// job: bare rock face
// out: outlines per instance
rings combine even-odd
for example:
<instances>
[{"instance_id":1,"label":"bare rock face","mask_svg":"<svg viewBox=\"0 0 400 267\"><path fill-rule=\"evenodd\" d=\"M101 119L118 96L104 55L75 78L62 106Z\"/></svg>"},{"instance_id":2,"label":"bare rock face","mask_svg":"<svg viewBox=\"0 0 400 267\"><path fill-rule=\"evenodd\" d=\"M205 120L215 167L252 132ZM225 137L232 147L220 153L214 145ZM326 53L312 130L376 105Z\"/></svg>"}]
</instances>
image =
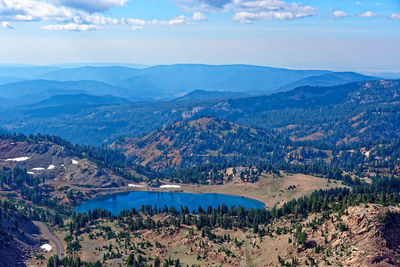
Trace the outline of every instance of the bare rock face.
<instances>
[{"instance_id":1,"label":"bare rock face","mask_svg":"<svg viewBox=\"0 0 400 267\"><path fill-rule=\"evenodd\" d=\"M98 167L96 164L87 159L81 158L73 152L62 146L46 141L42 142L16 141L8 139L0 140L0 167L7 167L12 168L17 167L26 169L28 173L46 180L61 181L66 181L75 185L79 185L97 187L114 187L128 184L125 180L113 174L110 170Z\"/></svg>"},{"instance_id":2,"label":"bare rock face","mask_svg":"<svg viewBox=\"0 0 400 267\"><path fill-rule=\"evenodd\" d=\"M400 207L394 206L386 207L376 204L368 204L368 206L364 204L347 208L344 214L333 213L331 217L316 228L309 228L305 230L309 239L307 243L314 241L316 245L322 245L325 251L323 252L315 250L316 246L307 246L300 248L296 245L287 244L286 251L290 251L289 255L281 253L282 257L289 259L295 257L299 260L300 266L308 265L311 257L318 263L318 266L359 266L363 267L382 266L400 266ZM271 245L269 245L270 250L276 248L279 241L270 238ZM315 220L311 214L307 221ZM274 264L264 266L278 266ZM294 256L292 255L295 250L297 252Z\"/></svg>"},{"instance_id":3,"label":"bare rock face","mask_svg":"<svg viewBox=\"0 0 400 267\"><path fill-rule=\"evenodd\" d=\"M343 222L347 225L350 234L347 238L343 238L342 242L357 247L357 251L352 259L346 262L346 266L400 266L400 216L399 211L395 208L391 208L376 206L367 207L352 207L348 209L349 216L343 216ZM392 213L395 209L396 213Z\"/></svg>"},{"instance_id":4,"label":"bare rock face","mask_svg":"<svg viewBox=\"0 0 400 267\"><path fill-rule=\"evenodd\" d=\"M125 180L115 175L108 169L100 168L94 163L86 159L80 159L82 160L77 160L72 164L66 166L64 170L63 175L60 179L72 182L73 184L80 185L90 185L94 187L114 187L126 185L127 183Z\"/></svg>"}]
</instances>

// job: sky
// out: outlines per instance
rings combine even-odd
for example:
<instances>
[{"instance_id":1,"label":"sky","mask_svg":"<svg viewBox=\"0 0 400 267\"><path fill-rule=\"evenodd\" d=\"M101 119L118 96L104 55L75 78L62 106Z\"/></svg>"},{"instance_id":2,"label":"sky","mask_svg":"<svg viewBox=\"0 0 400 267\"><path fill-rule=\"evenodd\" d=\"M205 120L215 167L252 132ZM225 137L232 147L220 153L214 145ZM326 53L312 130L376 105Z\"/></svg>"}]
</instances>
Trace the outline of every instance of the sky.
<instances>
[{"instance_id":1,"label":"sky","mask_svg":"<svg viewBox=\"0 0 400 267\"><path fill-rule=\"evenodd\" d=\"M400 0L366 0L362 1L342 0L302 0L296 1L274 0L46 0L0 0L0 63L31 64L43 65L86 62L101 63L101 62L143 64L149 65L185 63L226 64L249 64L300 69L357 70L379 72L400 72Z\"/></svg>"}]
</instances>

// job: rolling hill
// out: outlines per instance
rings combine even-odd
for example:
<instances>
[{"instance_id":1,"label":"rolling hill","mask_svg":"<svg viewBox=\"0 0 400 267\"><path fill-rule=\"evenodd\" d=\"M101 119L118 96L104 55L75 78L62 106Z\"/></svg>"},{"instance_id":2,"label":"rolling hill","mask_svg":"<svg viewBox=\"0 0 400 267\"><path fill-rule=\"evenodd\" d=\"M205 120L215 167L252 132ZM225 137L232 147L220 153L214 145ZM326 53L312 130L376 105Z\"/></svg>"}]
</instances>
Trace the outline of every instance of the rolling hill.
<instances>
[{"instance_id":1,"label":"rolling hill","mask_svg":"<svg viewBox=\"0 0 400 267\"><path fill-rule=\"evenodd\" d=\"M0 85L11 83L15 83L23 81L24 79L16 77L10 76L1 76L0 79Z\"/></svg>"},{"instance_id":2,"label":"rolling hill","mask_svg":"<svg viewBox=\"0 0 400 267\"><path fill-rule=\"evenodd\" d=\"M115 149L124 151L126 156L135 158L136 163L143 166L147 165L151 168L157 170L168 170L183 167L195 166L210 161L218 161L217 157L237 158L243 161L252 162L254 159L273 152L274 146L274 141L279 140L274 135L264 130L247 128L231 122L224 121L211 117L203 117L196 120L188 121L179 121L139 138L127 138L118 140L110 146Z\"/></svg>"},{"instance_id":3,"label":"rolling hill","mask_svg":"<svg viewBox=\"0 0 400 267\"><path fill-rule=\"evenodd\" d=\"M35 78L39 79L59 81L75 81L90 80L102 82L110 84L114 84L122 80L129 78L139 71L136 69L118 66L105 66L101 67L89 66L83 67L62 69L40 75Z\"/></svg>"},{"instance_id":4,"label":"rolling hill","mask_svg":"<svg viewBox=\"0 0 400 267\"><path fill-rule=\"evenodd\" d=\"M87 94L99 96L100 95L112 95L122 97L126 94L125 90L120 88L96 81L81 81L63 82L43 80L29 80L16 83L6 84L0 86L0 97L6 98L10 103L12 105L19 105L30 104L41 101L56 95L79 94Z\"/></svg>"},{"instance_id":5,"label":"rolling hill","mask_svg":"<svg viewBox=\"0 0 400 267\"><path fill-rule=\"evenodd\" d=\"M189 93L188 93L181 97L174 99L177 101L190 101L203 100L222 99L237 98L249 96L244 93L238 92L218 91L217 91L196 90Z\"/></svg>"},{"instance_id":6,"label":"rolling hill","mask_svg":"<svg viewBox=\"0 0 400 267\"><path fill-rule=\"evenodd\" d=\"M158 90L162 97L172 96L198 89L212 91L225 91L240 92L256 94L266 94L286 84L306 77L328 73L330 71L308 70L292 70L258 66L244 65L223 65L217 66L213 65L180 64L172 65L158 66L142 69L130 78L115 84L122 87L139 90L149 90L150 87L152 91Z\"/></svg>"},{"instance_id":7,"label":"rolling hill","mask_svg":"<svg viewBox=\"0 0 400 267\"><path fill-rule=\"evenodd\" d=\"M333 73L327 73L322 75L309 77L290 83L279 88L277 91L288 91L294 89L298 87L307 86L332 86L356 82L373 80L377 80L379 78L368 76L353 72L335 72Z\"/></svg>"},{"instance_id":8,"label":"rolling hill","mask_svg":"<svg viewBox=\"0 0 400 267\"><path fill-rule=\"evenodd\" d=\"M49 98L45 100L35 103L31 105L32 107L49 106L58 106L76 104L86 105L90 106L94 106L99 105L99 106L110 105L117 105L130 103L130 101L126 99L117 97L110 95L100 96L96 96L85 94L78 94L76 95L56 95Z\"/></svg>"},{"instance_id":9,"label":"rolling hill","mask_svg":"<svg viewBox=\"0 0 400 267\"><path fill-rule=\"evenodd\" d=\"M60 70L60 68L52 66L40 66L20 65L16 66L12 65L11 66L5 65L0 65L0 76L4 77L5 76L10 76L23 79L35 79L36 76L42 75L46 73L58 70Z\"/></svg>"}]
</instances>

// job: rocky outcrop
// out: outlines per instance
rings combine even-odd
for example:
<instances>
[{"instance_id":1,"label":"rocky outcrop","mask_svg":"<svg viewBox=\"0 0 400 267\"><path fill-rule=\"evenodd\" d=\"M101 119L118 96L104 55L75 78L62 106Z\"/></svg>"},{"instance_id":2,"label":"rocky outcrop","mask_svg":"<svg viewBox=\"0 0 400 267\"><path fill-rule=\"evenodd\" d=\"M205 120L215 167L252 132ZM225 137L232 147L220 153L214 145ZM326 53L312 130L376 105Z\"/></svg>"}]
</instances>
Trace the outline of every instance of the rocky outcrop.
<instances>
[{"instance_id":1,"label":"rocky outcrop","mask_svg":"<svg viewBox=\"0 0 400 267\"><path fill-rule=\"evenodd\" d=\"M128 184L125 180L115 175L109 170L98 166L93 162L76 154L72 151L62 146L50 142L42 141L38 142L24 141L16 141L9 139L0 140L0 168L5 167L12 168L17 167L26 169L28 173L46 180L59 181L65 181L77 185L96 187L114 187Z\"/></svg>"}]
</instances>

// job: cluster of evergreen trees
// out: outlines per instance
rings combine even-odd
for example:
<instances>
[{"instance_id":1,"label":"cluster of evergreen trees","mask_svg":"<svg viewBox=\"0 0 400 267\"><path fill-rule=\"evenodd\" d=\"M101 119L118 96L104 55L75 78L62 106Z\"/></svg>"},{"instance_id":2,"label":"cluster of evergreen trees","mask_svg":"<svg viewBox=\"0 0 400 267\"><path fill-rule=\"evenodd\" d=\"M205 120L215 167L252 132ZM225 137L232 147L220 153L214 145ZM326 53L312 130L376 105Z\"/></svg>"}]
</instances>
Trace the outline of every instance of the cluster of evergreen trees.
<instances>
[{"instance_id":1,"label":"cluster of evergreen trees","mask_svg":"<svg viewBox=\"0 0 400 267\"><path fill-rule=\"evenodd\" d=\"M64 207L60 206L52 207L51 209L45 208L40 207L26 203L18 203L14 201L6 200L2 201L0 198L0 217L2 216L6 218L11 218L13 217L46 222L55 225L63 226L63 219L65 215L69 214L69 211L66 211Z\"/></svg>"},{"instance_id":2,"label":"cluster of evergreen trees","mask_svg":"<svg viewBox=\"0 0 400 267\"><path fill-rule=\"evenodd\" d=\"M99 261L93 262L95 263L90 262L86 262L81 260L80 257L66 257L62 259L59 259L57 255L54 255L48 260L47 267L99 267L103 266L101 262Z\"/></svg>"},{"instance_id":3,"label":"cluster of evergreen trees","mask_svg":"<svg viewBox=\"0 0 400 267\"><path fill-rule=\"evenodd\" d=\"M8 190L15 191L19 192L24 199L31 201L35 204L50 207L54 207L57 205L56 201L51 199L48 197L51 190L48 186L38 186L42 181L38 178L31 175L27 173L26 169L16 168L12 169L5 167L0 171L0 188L7 191Z\"/></svg>"},{"instance_id":4,"label":"cluster of evergreen trees","mask_svg":"<svg viewBox=\"0 0 400 267\"><path fill-rule=\"evenodd\" d=\"M126 225L126 229L130 231L134 231L146 229L151 229L155 230L164 227L173 226L179 228L182 224L195 226L200 230L206 227L210 229L220 228L229 229L258 228L258 226L268 225L274 219L287 216L293 216L293 218L303 218L307 217L309 213L313 213L329 211L338 211L343 210L352 205L357 205L361 203L378 203L384 205L394 205L400 202L400 180L396 179L378 177L373 179L372 184L357 182L353 182L351 188L337 188L326 190L319 190L314 192L309 196L302 197L283 204L282 207L274 207L270 210L264 209L245 209L241 206L237 207L233 206L229 208L225 205L221 205L216 208L208 207L206 210L201 207L194 211L189 211L187 207L182 207L178 210L173 207L168 208L167 206L160 208L149 206L142 206L140 210L133 209L123 211L117 216L113 216L110 212L97 209L92 211L87 214L76 214L72 217L71 228L71 233L79 231L88 225L94 224L96 220L100 218L119 221L121 225ZM151 217L157 214L171 215L173 216L167 216L165 220L155 220Z\"/></svg>"}]
</instances>

